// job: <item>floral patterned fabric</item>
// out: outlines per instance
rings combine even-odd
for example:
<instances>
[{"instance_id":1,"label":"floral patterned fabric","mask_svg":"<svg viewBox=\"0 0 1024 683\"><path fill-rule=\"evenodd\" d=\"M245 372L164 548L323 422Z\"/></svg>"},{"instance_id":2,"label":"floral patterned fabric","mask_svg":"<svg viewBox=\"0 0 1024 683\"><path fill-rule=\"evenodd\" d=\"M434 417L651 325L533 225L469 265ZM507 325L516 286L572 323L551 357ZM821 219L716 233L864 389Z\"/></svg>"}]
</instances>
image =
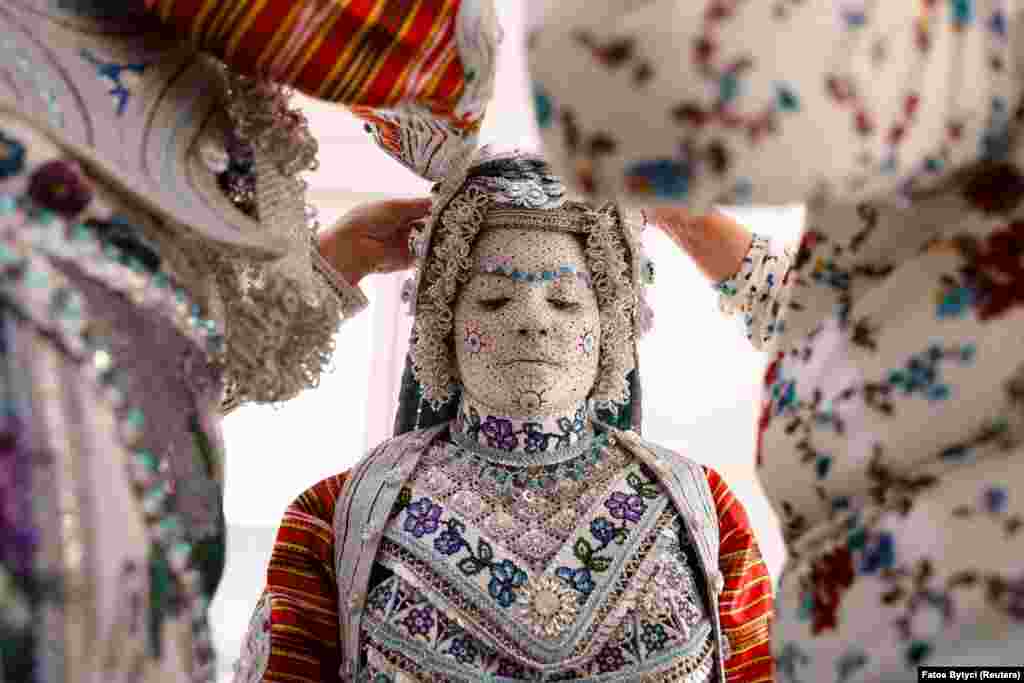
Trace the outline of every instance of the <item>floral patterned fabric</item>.
<instances>
[{"instance_id":1,"label":"floral patterned fabric","mask_svg":"<svg viewBox=\"0 0 1024 683\"><path fill-rule=\"evenodd\" d=\"M756 459L761 477L782 520L791 556L781 584L775 645L780 677L814 681L827 673L848 680L912 680L919 663L1022 663L1019 653L991 648L1024 629L1019 586L1024 574L1018 548L1024 513L1012 484L1023 474L1024 368L1020 345L1005 340L1024 338L1024 308L1016 301L1024 286L1024 243L1012 217L979 214L965 194L958 214L947 199L916 203L916 211L875 203L814 211L796 254L774 254L769 242L756 241L740 273L722 286L723 307L741 312L753 342L775 353L766 377ZM917 228L903 233L883 230L895 225ZM980 551L963 553L964 542Z\"/></svg>"},{"instance_id":2,"label":"floral patterned fabric","mask_svg":"<svg viewBox=\"0 0 1024 683\"><path fill-rule=\"evenodd\" d=\"M781 681L911 681L917 664L1021 664L1023 556L1020 552L1024 508L1018 483L1024 480L1024 217L1018 62L1009 49L1020 20L1018 3L993 0L903 3L706 1L689 3L658 1L609 3L600 13L577 2L552 3L531 37L531 58L547 151L591 194L624 196L638 203L675 202L702 209L712 202L808 203L807 225L800 246L788 252L757 238L738 275L719 285L724 310L739 313L751 342L771 353L758 432L757 463L766 490L782 520L790 557L781 580L773 642Z\"/></svg>"}]
</instances>

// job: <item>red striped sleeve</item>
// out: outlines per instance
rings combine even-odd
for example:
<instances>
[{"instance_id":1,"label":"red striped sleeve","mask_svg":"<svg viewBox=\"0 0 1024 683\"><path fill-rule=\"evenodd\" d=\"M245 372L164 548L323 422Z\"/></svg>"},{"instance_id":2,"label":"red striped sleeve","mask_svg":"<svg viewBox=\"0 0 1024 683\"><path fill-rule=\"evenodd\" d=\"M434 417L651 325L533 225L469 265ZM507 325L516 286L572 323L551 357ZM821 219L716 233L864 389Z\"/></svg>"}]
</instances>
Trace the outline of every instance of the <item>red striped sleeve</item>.
<instances>
[{"instance_id":1,"label":"red striped sleeve","mask_svg":"<svg viewBox=\"0 0 1024 683\"><path fill-rule=\"evenodd\" d=\"M479 127L478 117L461 118L454 113L467 85L467 68L460 57L455 28L461 0L355 0L338 4L326 0L147 0L146 5L176 34L210 52L241 73L269 77L312 96L349 105L383 110L407 103L415 103L462 131Z\"/></svg>"},{"instance_id":2,"label":"red striped sleeve","mask_svg":"<svg viewBox=\"0 0 1024 683\"><path fill-rule=\"evenodd\" d=\"M348 473L323 480L302 494L289 506L280 525L268 568L265 595L270 599L270 657L263 681L286 681L290 683L319 683L336 679L340 665L338 639L337 598L334 564L333 520L335 504Z\"/></svg>"},{"instance_id":3,"label":"red striped sleeve","mask_svg":"<svg viewBox=\"0 0 1024 683\"><path fill-rule=\"evenodd\" d=\"M764 563L745 510L718 473L709 468L704 468L717 508L720 531L720 570L724 577L724 589L720 596L719 613L722 626L731 646L731 655L726 662L726 678L729 683L754 683L774 680L774 667L770 647L770 628L773 615L773 591L771 578Z\"/></svg>"}]
</instances>

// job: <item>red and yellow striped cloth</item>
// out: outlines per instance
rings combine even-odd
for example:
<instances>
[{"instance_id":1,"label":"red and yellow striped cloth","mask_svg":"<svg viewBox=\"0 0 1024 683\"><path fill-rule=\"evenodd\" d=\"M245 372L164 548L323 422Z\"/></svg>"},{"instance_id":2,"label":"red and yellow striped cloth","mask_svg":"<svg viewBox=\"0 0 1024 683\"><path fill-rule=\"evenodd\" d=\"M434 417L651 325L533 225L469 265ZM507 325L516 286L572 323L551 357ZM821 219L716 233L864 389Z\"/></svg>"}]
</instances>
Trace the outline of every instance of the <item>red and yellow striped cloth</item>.
<instances>
[{"instance_id":1,"label":"red and yellow striped cloth","mask_svg":"<svg viewBox=\"0 0 1024 683\"><path fill-rule=\"evenodd\" d=\"M150 11L158 15L164 24L202 49L216 55L235 70L286 84L311 96L348 105L372 109L389 108L404 102L420 105L461 131L479 127L479 116L456 117L455 111L469 79L480 76L462 64L456 40L456 24L461 0L145 0Z\"/></svg>"},{"instance_id":2,"label":"red and yellow striped cloth","mask_svg":"<svg viewBox=\"0 0 1024 683\"><path fill-rule=\"evenodd\" d=\"M344 473L322 481L302 494L287 510L281 524L268 568L266 592L271 601L270 658L263 682L316 683L336 679L340 665L338 637L336 576L334 569L334 541L332 525L336 502L348 474ZM732 654L725 664L728 683L758 683L773 680L774 666L770 651L769 633L773 607L772 585L745 512L725 483L715 471L704 468L715 499L720 525L720 568L726 578L719 609L722 624L732 646Z\"/></svg>"},{"instance_id":3,"label":"red and yellow striped cloth","mask_svg":"<svg viewBox=\"0 0 1024 683\"><path fill-rule=\"evenodd\" d=\"M704 468L715 500L720 531L720 569L724 577L724 589L720 596L719 613L722 627L730 642L733 651L726 663L726 678L729 683L754 683L774 681L774 665L770 647L770 632L774 601L772 580L763 560L746 512L719 474L710 468Z\"/></svg>"}]
</instances>

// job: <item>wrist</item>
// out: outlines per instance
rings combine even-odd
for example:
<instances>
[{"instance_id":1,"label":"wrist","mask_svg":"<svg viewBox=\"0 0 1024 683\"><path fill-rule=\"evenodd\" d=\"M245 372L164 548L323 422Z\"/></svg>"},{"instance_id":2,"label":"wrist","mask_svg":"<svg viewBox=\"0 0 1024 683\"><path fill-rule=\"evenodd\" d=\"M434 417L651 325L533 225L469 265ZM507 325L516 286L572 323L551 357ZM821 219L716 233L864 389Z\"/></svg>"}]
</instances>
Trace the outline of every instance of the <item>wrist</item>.
<instances>
[{"instance_id":1,"label":"wrist","mask_svg":"<svg viewBox=\"0 0 1024 683\"><path fill-rule=\"evenodd\" d=\"M318 241L318 251L324 259L344 281L353 287L358 287L361 281L367 274L354 257L353 249L337 234L321 235Z\"/></svg>"}]
</instances>

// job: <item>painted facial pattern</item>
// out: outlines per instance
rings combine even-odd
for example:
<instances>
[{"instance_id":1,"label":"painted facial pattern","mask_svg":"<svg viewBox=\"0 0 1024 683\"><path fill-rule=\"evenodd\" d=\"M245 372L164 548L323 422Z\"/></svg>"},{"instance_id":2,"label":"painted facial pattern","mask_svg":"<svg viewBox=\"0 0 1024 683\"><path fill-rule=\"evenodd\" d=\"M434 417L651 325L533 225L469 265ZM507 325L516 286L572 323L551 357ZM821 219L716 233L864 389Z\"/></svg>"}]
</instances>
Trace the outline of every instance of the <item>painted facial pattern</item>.
<instances>
[{"instance_id":1,"label":"painted facial pattern","mask_svg":"<svg viewBox=\"0 0 1024 683\"><path fill-rule=\"evenodd\" d=\"M470 255L477 271L461 290L456 301L454 326L456 363L464 389L471 398L496 413L517 417L539 415L567 408L588 396L597 378L600 335L599 310L581 242L574 235L521 229L500 229L483 231Z\"/></svg>"}]
</instances>

